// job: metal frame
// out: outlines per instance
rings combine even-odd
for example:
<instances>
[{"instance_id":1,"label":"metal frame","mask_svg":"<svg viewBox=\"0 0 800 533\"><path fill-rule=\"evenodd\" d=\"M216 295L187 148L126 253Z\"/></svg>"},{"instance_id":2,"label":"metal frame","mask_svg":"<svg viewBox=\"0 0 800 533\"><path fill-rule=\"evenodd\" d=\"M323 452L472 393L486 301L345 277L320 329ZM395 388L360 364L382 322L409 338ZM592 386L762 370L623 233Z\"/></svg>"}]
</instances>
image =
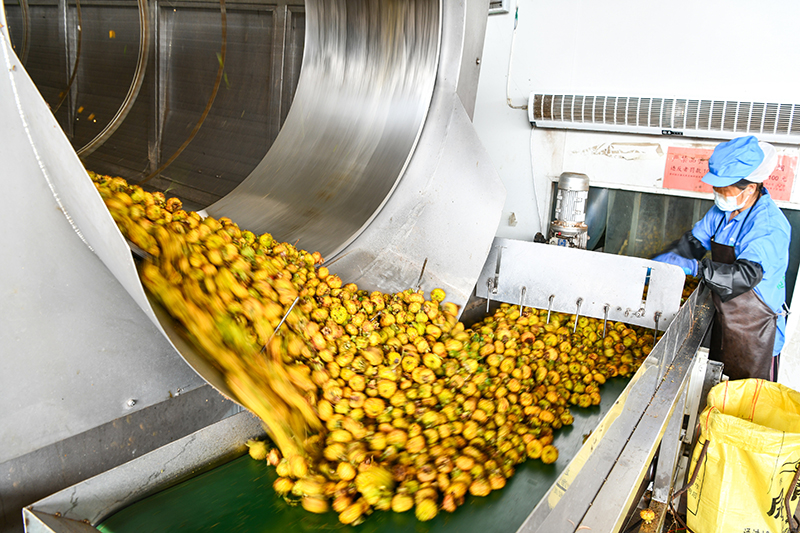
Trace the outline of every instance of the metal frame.
<instances>
[{"instance_id":1,"label":"metal frame","mask_svg":"<svg viewBox=\"0 0 800 533\"><path fill-rule=\"evenodd\" d=\"M592 532L617 532L622 527L645 475L663 438L672 439L666 431L674 412L681 415L675 418L682 422L684 394L699 346L710 325L714 311L709 290L703 289L695 292L683 307L661 340L633 378L612 409L561 476L519 529L517 533L558 533L590 528Z\"/></svg>"},{"instance_id":2,"label":"metal frame","mask_svg":"<svg viewBox=\"0 0 800 533\"><path fill-rule=\"evenodd\" d=\"M265 433L261 422L249 413L243 412L211 425L129 462L45 498L23 509L26 532L33 533L43 532L68 533L79 531L98 531L95 527L106 517L125 506L187 478L201 473L246 453L245 443L248 439L264 437Z\"/></svg>"}]
</instances>

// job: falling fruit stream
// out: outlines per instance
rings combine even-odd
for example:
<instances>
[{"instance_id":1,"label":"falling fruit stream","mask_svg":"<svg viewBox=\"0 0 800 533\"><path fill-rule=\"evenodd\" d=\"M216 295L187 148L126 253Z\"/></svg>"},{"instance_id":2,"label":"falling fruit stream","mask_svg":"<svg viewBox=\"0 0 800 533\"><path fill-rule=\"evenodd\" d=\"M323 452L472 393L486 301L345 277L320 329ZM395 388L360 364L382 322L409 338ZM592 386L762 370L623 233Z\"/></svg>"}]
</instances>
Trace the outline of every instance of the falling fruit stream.
<instances>
[{"instance_id":1,"label":"falling fruit stream","mask_svg":"<svg viewBox=\"0 0 800 533\"><path fill-rule=\"evenodd\" d=\"M320 255L241 229L228 218L215 219L183 210L180 200L130 185L123 179L88 173L124 236L148 254L139 268L143 284L182 326L185 335L224 377L236 400L260 417L277 449L262 441L248 441L251 457L269 462L277 469L276 492L316 514L333 508L342 523L357 524L374 510L410 511L420 520L431 520L439 511L453 512L469 495L484 496L503 487L517 465L528 458L552 464L558 457L552 433L574 421L569 409L599 405L601 387L609 377L632 375L655 344L651 330L610 321L603 337L603 320L563 314L538 309L502 304L496 312L469 328L457 320L458 309L440 288L428 294L412 289L394 294L367 292L329 272Z\"/></svg>"}]
</instances>

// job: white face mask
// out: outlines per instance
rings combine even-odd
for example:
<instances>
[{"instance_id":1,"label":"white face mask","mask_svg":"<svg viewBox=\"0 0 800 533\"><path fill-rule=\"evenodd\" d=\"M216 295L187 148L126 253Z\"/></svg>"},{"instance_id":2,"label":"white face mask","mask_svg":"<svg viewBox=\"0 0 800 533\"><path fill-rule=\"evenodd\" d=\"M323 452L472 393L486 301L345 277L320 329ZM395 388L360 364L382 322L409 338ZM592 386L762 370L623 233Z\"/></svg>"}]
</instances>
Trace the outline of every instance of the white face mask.
<instances>
[{"instance_id":1,"label":"white face mask","mask_svg":"<svg viewBox=\"0 0 800 533\"><path fill-rule=\"evenodd\" d=\"M722 212L731 212L739 210L746 204L746 199L740 203L736 200L746 192L746 190L742 190L738 195L731 197L725 196L714 190L714 198L715 204Z\"/></svg>"}]
</instances>

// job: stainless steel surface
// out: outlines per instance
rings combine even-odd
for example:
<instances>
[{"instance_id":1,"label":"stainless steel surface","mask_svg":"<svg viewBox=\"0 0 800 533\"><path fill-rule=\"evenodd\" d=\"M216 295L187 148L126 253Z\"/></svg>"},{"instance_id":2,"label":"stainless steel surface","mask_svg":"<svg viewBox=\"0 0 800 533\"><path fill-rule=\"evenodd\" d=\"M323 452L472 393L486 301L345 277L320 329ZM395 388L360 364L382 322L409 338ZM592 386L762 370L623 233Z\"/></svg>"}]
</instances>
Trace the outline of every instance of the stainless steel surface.
<instances>
[{"instance_id":1,"label":"stainless steel surface","mask_svg":"<svg viewBox=\"0 0 800 533\"><path fill-rule=\"evenodd\" d=\"M4 173L0 185L0 198L5 199L0 221L7 229L0 238L4 255L0 267L0 353L0 462L4 462L132 412L124 403L131 397L139 399L134 409L144 408L169 398L171 394L201 386L203 382L174 352L126 291L121 282L81 240L81 235L106 252L100 254L110 263L116 253L132 265L129 251L65 137L9 46L6 31L0 30L0 156ZM141 286L133 269L126 282Z\"/></svg>"},{"instance_id":2,"label":"stainless steel surface","mask_svg":"<svg viewBox=\"0 0 800 533\"><path fill-rule=\"evenodd\" d=\"M22 531L22 508L51 494L133 459L240 411L241 407L225 399L208 384L140 410L130 410L124 416L0 464L0 531L4 533Z\"/></svg>"},{"instance_id":3,"label":"stainless steel surface","mask_svg":"<svg viewBox=\"0 0 800 533\"><path fill-rule=\"evenodd\" d=\"M589 178L584 174L564 172L559 176L555 210L554 214L555 218L549 225L549 240L550 244L586 249L588 234L588 228L585 222L589 187Z\"/></svg>"},{"instance_id":4,"label":"stainless steel surface","mask_svg":"<svg viewBox=\"0 0 800 533\"><path fill-rule=\"evenodd\" d=\"M703 373L699 368L693 373L702 377L699 383L690 382L690 387L699 386L699 393L696 397L690 393L692 404L687 408L688 420L686 433L683 440L685 445L694 450L699 434L699 429L697 425L697 419L706 406L708 394L711 388L721 381L723 364L718 361L708 360L708 348L701 348L698 353L698 367L705 367ZM690 465L690 455L686 455L681 459L675 478L675 485L679 487L684 486L687 480L687 471ZM674 502L678 507L679 512L685 513L685 497ZM663 491L658 496L663 499L665 495Z\"/></svg>"},{"instance_id":5,"label":"stainless steel surface","mask_svg":"<svg viewBox=\"0 0 800 533\"><path fill-rule=\"evenodd\" d=\"M461 64L458 73L456 92L470 121L473 119L476 100L478 83L486 31L489 4L482 0L464 0L463 31L465 38L462 45ZM450 11L450 7L444 6L445 13Z\"/></svg>"},{"instance_id":6,"label":"stainless steel surface","mask_svg":"<svg viewBox=\"0 0 800 533\"><path fill-rule=\"evenodd\" d=\"M558 188L563 190L576 191L589 191L590 183L587 175L579 173L563 172L559 177L558 182Z\"/></svg>"},{"instance_id":7,"label":"stainless steel surface","mask_svg":"<svg viewBox=\"0 0 800 533\"><path fill-rule=\"evenodd\" d=\"M635 490L639 485L668 426L675 415L679 420L674 423L679 427L683 421L682 401L696 357L697 351L710 325L715 310L709 292L706 288L697 299L697 313L690 330L653 397L643 414L613 469L606 479L604 485L581 521L579 527L590 527L595 532L616 532L620 530L628 509L635 504L634 497ZM548 531L555 533L560 530L553 529Z\"/></svg>"},{"instance_id":8,"label":"stainless steel surface","mask_svg":"<svg viewBox=\"0 0 800 533\"><path fill-rule=\"evenodd\" d=\"M436 74L439 51L441 14L439 0L329 0L306 2L306 41L302 68L294 101L281 131L265 158L235 190L206 209L210 215L218 217L235 212L238 224L255 232L270 232L282 240L322 253L324 257L334 256L361 232L388 198L407 165L427 115Z\"/></svg>"},{"instance_id":9,"label":"stainless steel surface","mask_svg":"<svg viewBox=\"0 0 800 533\"><path fill-rule=\"evenodd\" d=\"M697 291L683 308L664 336L671 334L685 340L678 346L667 344L662 339L634 376L615 404L558 480L520 528L518 533L540 532L547 533L582 530L601 531L618 531L609 527L609 523L618 524L630 507L630 497L637 489L672 411L684 384L683 379L713 315L713 307L707 290L699 299ZM666 377L661 377L659 372L660 360L673 361Z\"/></svg>"},{"instance_id":10,"label":"stainless steel surface","mask_svg":"<svg viewBox=\"0 0 800 533\"><path fill-rule=\"evenodd\" d=\"M190 200L196 208L204 207L220 199L242 182L262 160L277 136L286 117L298 82L305 40L305 10L303 0L287 0L246 2L227 0L226 5L226 53L222 85L200 130L181 154L159 177L152 179L148 184ZM159 4L154 19L156 53L148 84L154 100L146 126L149 140L142 153L145 163L135 167L132 176L137 180L145 178L167 161L185 141L200 118L212 93L220 63L221 35L220 5L218 0L206 0L199 2L179 1ZM129 135L118 134L124 142L132 141Z\"/></svg>"},{"instance_id":11,"label":"stainless steel surface","mask_svg":"<svg viewBox=\"0 0 800 533\"><path fill-rule=\"evenodd\" d=\"M668 503L668 499L675 482L675 476L679 459L684 450L683 433L687 404L692 403L689 395L690 383L693 381L697 382L699 355L695 359L689 372L689 378L686 385L680 392L671 416L664 431L658 451L655 473L652 490L652 500L663 503ZM702 376L700 376L700 382L702 382ZM682 485L679 481L678 486Z\"/></svg>"},{"instance_id":12,"label":"stainless steel surface","mask_svg":"<svg viewBox=\"0 0 800 533\"><path fill-rule=\"evenodd\" d=\"M58 492L36 502L24 510L26 518L32 513L54 515L58 514L65 519L81 521L86 520L93 526L123 506L146 496L182 479L199 473L245 452L244 442L248 439L263 436L264 432L260 421L247 412L234 415L148 453L133 461L124 464Z\"/></svg>"},{"instance_id":13,"label":"stainless steel surface","mask_svg":"<svg viewBox=\"0 0 800 533\"><path fill-rule=\"evenodd\" d=\"M30 13L28 4L28 0L19 0L22 18L22 37L21 39L22 43L19 49L15 48L24 66L26 64L30 46L30 31L31 27L30 20Z\"/></svg>"},{"instance_id":14,"label":"stainless steel surface","mask_svg":"<svg viewBox=\"0 0 800 533\"><path fill-rule=\"evenodd\" d=\"M299 75L305 32L303 0L249 1L227 0L228 35L223 84L200 131L179 158L151 186L170 190L199 209L219 199L241 182L263 158L276 136L290 106ZM186 139L207 105L219 66L218 54L221 46L219 0L177 0L166 4L148 0L150 45L144 82L128 116L106 143L86 159L87 168L137 181L159 167ZM101 133L124 102L137 76L137 54L140 44L139 10L135 2L99 0L82 3L82 46L78 72L67 102L55 114L76 149L80 149ZM74 0L39 0L31 5L30 57L26 67L48 103L55 107L66 87L76 56L76 17ZM25 22L17 0L5 0L14 45L22 46Z\"/></svg>"},{"instance_id":15,"label":"stainless steel surface","mask_svg":"<svg viewBox=\"0 0 800 533\"><path fill-rule=\"evenodd\" d=\"M659 322L665 329L678 313L685 276L679 267L642 259L496 237L477 282L476 292L479 297L487 298L489 279L496 279L496 291L492 292L491 299L515 304L520 302L521 287L527 287L523 303L527 306L551 309L558 312L575 313L577 299L583 298L581 314L604 319L604 306L609 304L608 319L654 328L656 312L660 312ZM645 283L649 273L649 284L646 301L642 300ZM498 269L498 257L502 258Z\"/></svg>"},{"instance_id":16,"label":"stainless steel surface","mask_svg":"<svg viewBox=\"0 0 800 533\"><path fill-rule=\"evenodd\" d=\"M691 446L698 416L702 410L700 406L705 404L708 391L705 387L709 376L711 363L708 358L708 348L701 347L698 351L697 361L689 384L689 389L687 393L687 400L686 413L688 417L686 426L687 430L683 438L684 444Z\"/></svg>"},{"instance_id":17,"label":"stainless steel surface","mask_svg":"<svg viewBox=\"0 0 800 533\"><path fill-rule=\"evenodd\" d=\"M87 523L72 520L50 514L33 511L25 511L25 531L28 533L92 533L98 530Z\"/></svg>"},{"instance_id":18,"label":"stainless steel surface","mask_svg":"<svg viewBox=\"0 0 800 533\"><path fill-rule=\"evenodd\" d=\"M464 99L455 91L465 78L476 75L474 69L465 70L467 50L474 48L473 35L466 32L476 24L472 18L480 14L484 25L486 4L476 10L474 2L446 2L442 4L442 45L434 93L427 119L413 157L395 191L372 222L353 243L343 250L334 269L344 280L351 281L368 290L399 291L416 286L423 263L427 262L421 286L425 292L440 286L448 293L447 300L462 306L468 301L500 220L505 198L505 189L473 127L465 106Z\"/></svg>"}]
</instances>

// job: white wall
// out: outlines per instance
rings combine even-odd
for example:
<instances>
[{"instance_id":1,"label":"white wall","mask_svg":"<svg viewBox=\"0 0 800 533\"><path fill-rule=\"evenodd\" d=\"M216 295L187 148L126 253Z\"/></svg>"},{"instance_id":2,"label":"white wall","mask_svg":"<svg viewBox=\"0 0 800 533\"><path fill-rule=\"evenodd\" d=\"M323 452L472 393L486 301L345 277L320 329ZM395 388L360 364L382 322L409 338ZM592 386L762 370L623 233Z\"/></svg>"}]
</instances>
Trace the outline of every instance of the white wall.
<instances>
[{"instance_id":1,"label":"white wall","mask_svg":"<svg viewBox=\"0 0 800 533\"><path fill-rule=\"evenodd\" d=\"M796 103L800 76L796 64L795 26L800 17L800 3L786 0L685 0L658 3L651 0L571 0L565 1L519 0L519 21L513 61L511 93L514 99L525 98L532 91L560 94L660 96Z\"/></svg>"},{"instance_id":2,"label":"white wall","mask_svg":"<svg viewBox=\"0 0 800 533\"><path fill-rule=\"evenodd\" d=\"M563 171L586 173L594 185L660 193L667 150L670 146L714 147L716 140L573 131L533 129L528 121L526 106L530 91L563 94L704 98L800 104L800 71L794 66L800 54L789 31L791 21L800 20L800 2L770 0L765 2L708 0L702 1L681 0L667 4L633 0L548 2L544 0L519 0L517 31L513 0L510 13L489 16L474 118L475 127L507 189L506 205L497 236L531 241L536 231L545 231L549 211L551 184ZM783 354L780 382L800 391L800 309L789 317L788 342ZM791 203L780 203L781 207L800 208L800 187L795 187ZM800 155L797 145L778 145L780 153ZM679 195L711 198L699 193L672 192Z\"/></svg>"}]
</instances>

